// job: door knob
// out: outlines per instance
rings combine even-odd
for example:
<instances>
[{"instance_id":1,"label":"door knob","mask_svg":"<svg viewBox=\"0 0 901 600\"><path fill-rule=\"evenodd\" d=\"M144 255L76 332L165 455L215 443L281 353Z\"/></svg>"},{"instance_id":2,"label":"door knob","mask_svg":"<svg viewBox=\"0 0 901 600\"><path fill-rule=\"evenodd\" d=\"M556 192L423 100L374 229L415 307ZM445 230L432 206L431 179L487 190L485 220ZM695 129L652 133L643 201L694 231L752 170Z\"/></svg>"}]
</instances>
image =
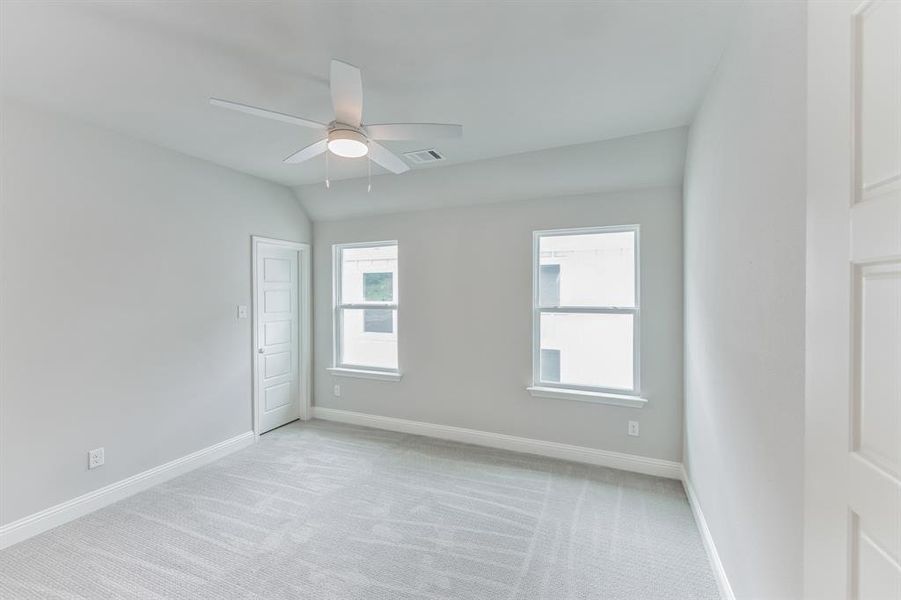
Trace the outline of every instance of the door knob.
<instances>
[{"instance_id":1,"label":"door knob","mask_svg":"<svg viewBox=\"0 0 901 600\"><path fill-rule=\"evenodd\" d=\"M264 348L259 348L258 351L259 354L264 354L265 351Z\"/></svg>"}]
</instances>

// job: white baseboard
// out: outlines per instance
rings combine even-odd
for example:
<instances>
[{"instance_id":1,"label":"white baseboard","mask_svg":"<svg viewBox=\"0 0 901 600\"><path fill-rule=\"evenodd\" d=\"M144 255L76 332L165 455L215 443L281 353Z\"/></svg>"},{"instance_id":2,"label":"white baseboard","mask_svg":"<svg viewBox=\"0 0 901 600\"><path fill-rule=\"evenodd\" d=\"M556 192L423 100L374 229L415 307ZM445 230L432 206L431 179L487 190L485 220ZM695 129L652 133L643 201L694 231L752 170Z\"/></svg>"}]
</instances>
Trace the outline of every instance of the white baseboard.
<instances>
[{"instance_id":1,"label":"white baseboard","mask_svg":"<svg viewBox=\"0 0 901 600\"><path fill-rule=\"evenodd\" d=\"M735 600L735 596L721 561L712 536L707 524L691 482L683 466L681 478L704 545L721 595L722 600Z\"/></svg>"},{"instance_id":2,"label":"white baseboard","mask_svg":"<svg viewBox=\"0 0 901 600\"><path fill-rule=\"evenodd\" d=\"M5 548L43 532L89 513L216 460L230 453L254 443L256 439L252 430L109 485L7 524L0 527L0 549Z\"/></svg>"},{"instance_id":3,"label":"white baseboard","mask_svg":"<svg viewBox=\"0 0 901 600\"><path fill-rule=\"evenodd\" d=\"M679 480L681 476L681 463L598 449L450 426L368 414L357 412L314 406L313 411L314 418L418 435L507 450L602 466Z\"/></svg>"}]
</instances>

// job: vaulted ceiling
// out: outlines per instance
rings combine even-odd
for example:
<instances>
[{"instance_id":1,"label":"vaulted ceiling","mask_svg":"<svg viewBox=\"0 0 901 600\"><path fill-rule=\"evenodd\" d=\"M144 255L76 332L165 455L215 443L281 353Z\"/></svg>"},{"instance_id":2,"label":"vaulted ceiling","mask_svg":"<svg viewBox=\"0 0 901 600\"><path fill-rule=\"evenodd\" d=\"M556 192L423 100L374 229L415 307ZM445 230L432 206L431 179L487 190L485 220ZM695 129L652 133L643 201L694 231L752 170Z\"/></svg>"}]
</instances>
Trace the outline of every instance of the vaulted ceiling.
<instances>
[{"instance_id":1,"label":"vaulted ceiling","mask_svg":"<svg viewBox=\"0 0 901 600\"><path fill-rule=\"evenodd\" d=\"M327 82L330 58L339 58L361 67L364 81L364 119L371 122L422 121L463 123L463 139L385 143L397 152L434 147L447 157L446 165L594 141L689 124L726 41L733 12L731 2L669 1L550 2L405 2L182 2L2 3L0 66L2 93L244 172L292 186L323 180L326 161L321 157L301 165L282 165L283 157L316 140L313 131L210 107L208 96L218 96L327 122L333 118ZM335 159L331 165L333 180L366 175L365 159Z\"/></svg>"}]
</instances>

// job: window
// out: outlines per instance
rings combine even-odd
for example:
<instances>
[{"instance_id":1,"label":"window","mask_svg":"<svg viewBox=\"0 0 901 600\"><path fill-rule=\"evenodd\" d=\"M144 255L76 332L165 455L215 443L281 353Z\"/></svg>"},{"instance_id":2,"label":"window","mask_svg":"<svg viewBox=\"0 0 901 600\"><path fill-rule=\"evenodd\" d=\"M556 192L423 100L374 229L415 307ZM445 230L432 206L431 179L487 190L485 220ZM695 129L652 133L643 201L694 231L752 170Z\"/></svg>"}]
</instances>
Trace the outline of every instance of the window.
<instances>
[{"instance_id":1,"label":"window","mask_svg":"<svg viewBox=\"0 0 901 600\"><path fill-rule=\"evenodd\" d=\"M334 293L335 303L334 326L334 366L332 371L346 374L363 373L392 375L398 372L397 318L398 314L398 246L396 241L334 245Z\"/></svg>"},{"instance_id":2,"label":"window","mask_svg":"<svg viewBox=\"0 0 901 600\"><path fill-rule=\"evenodd\" d=\"M625 405L636 406L644 403L639 397L638 333L639 329L638 226L617 226L566 230L540 231L534 233L533 366L533 394L594 400L600 396L626 398Z\"/></svg>"}]
</instances>

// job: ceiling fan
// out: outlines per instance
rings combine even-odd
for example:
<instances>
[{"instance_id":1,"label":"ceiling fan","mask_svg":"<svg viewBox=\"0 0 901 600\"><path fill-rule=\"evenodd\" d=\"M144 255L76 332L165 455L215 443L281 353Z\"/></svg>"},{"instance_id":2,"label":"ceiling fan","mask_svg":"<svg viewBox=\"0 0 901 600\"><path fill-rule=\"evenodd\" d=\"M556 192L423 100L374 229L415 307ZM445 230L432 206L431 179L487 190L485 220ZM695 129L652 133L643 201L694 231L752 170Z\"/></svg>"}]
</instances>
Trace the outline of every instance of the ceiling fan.
<instances>
[{"instance_id":1,"label":"ceiling fan","mask_svg":"<svg viewBox=\"0 0 901 600\"><path fill-rule=\"evenodd\" d=\"M284 158L284 163L297 164L329 151L339 157L356 158L368 155L373 162L396 174L408 171L409 167L402 159L375 140L410 140L461 137L463 125L431 123L407 123L363 124L362 119L362 81L360 68L341 61L332 59L330 73L330 91L336 119L327 124L291 115L217 98L210 98L210 104L256 116L319 130L326 137Z\"/></svg>"}]
</instances>

